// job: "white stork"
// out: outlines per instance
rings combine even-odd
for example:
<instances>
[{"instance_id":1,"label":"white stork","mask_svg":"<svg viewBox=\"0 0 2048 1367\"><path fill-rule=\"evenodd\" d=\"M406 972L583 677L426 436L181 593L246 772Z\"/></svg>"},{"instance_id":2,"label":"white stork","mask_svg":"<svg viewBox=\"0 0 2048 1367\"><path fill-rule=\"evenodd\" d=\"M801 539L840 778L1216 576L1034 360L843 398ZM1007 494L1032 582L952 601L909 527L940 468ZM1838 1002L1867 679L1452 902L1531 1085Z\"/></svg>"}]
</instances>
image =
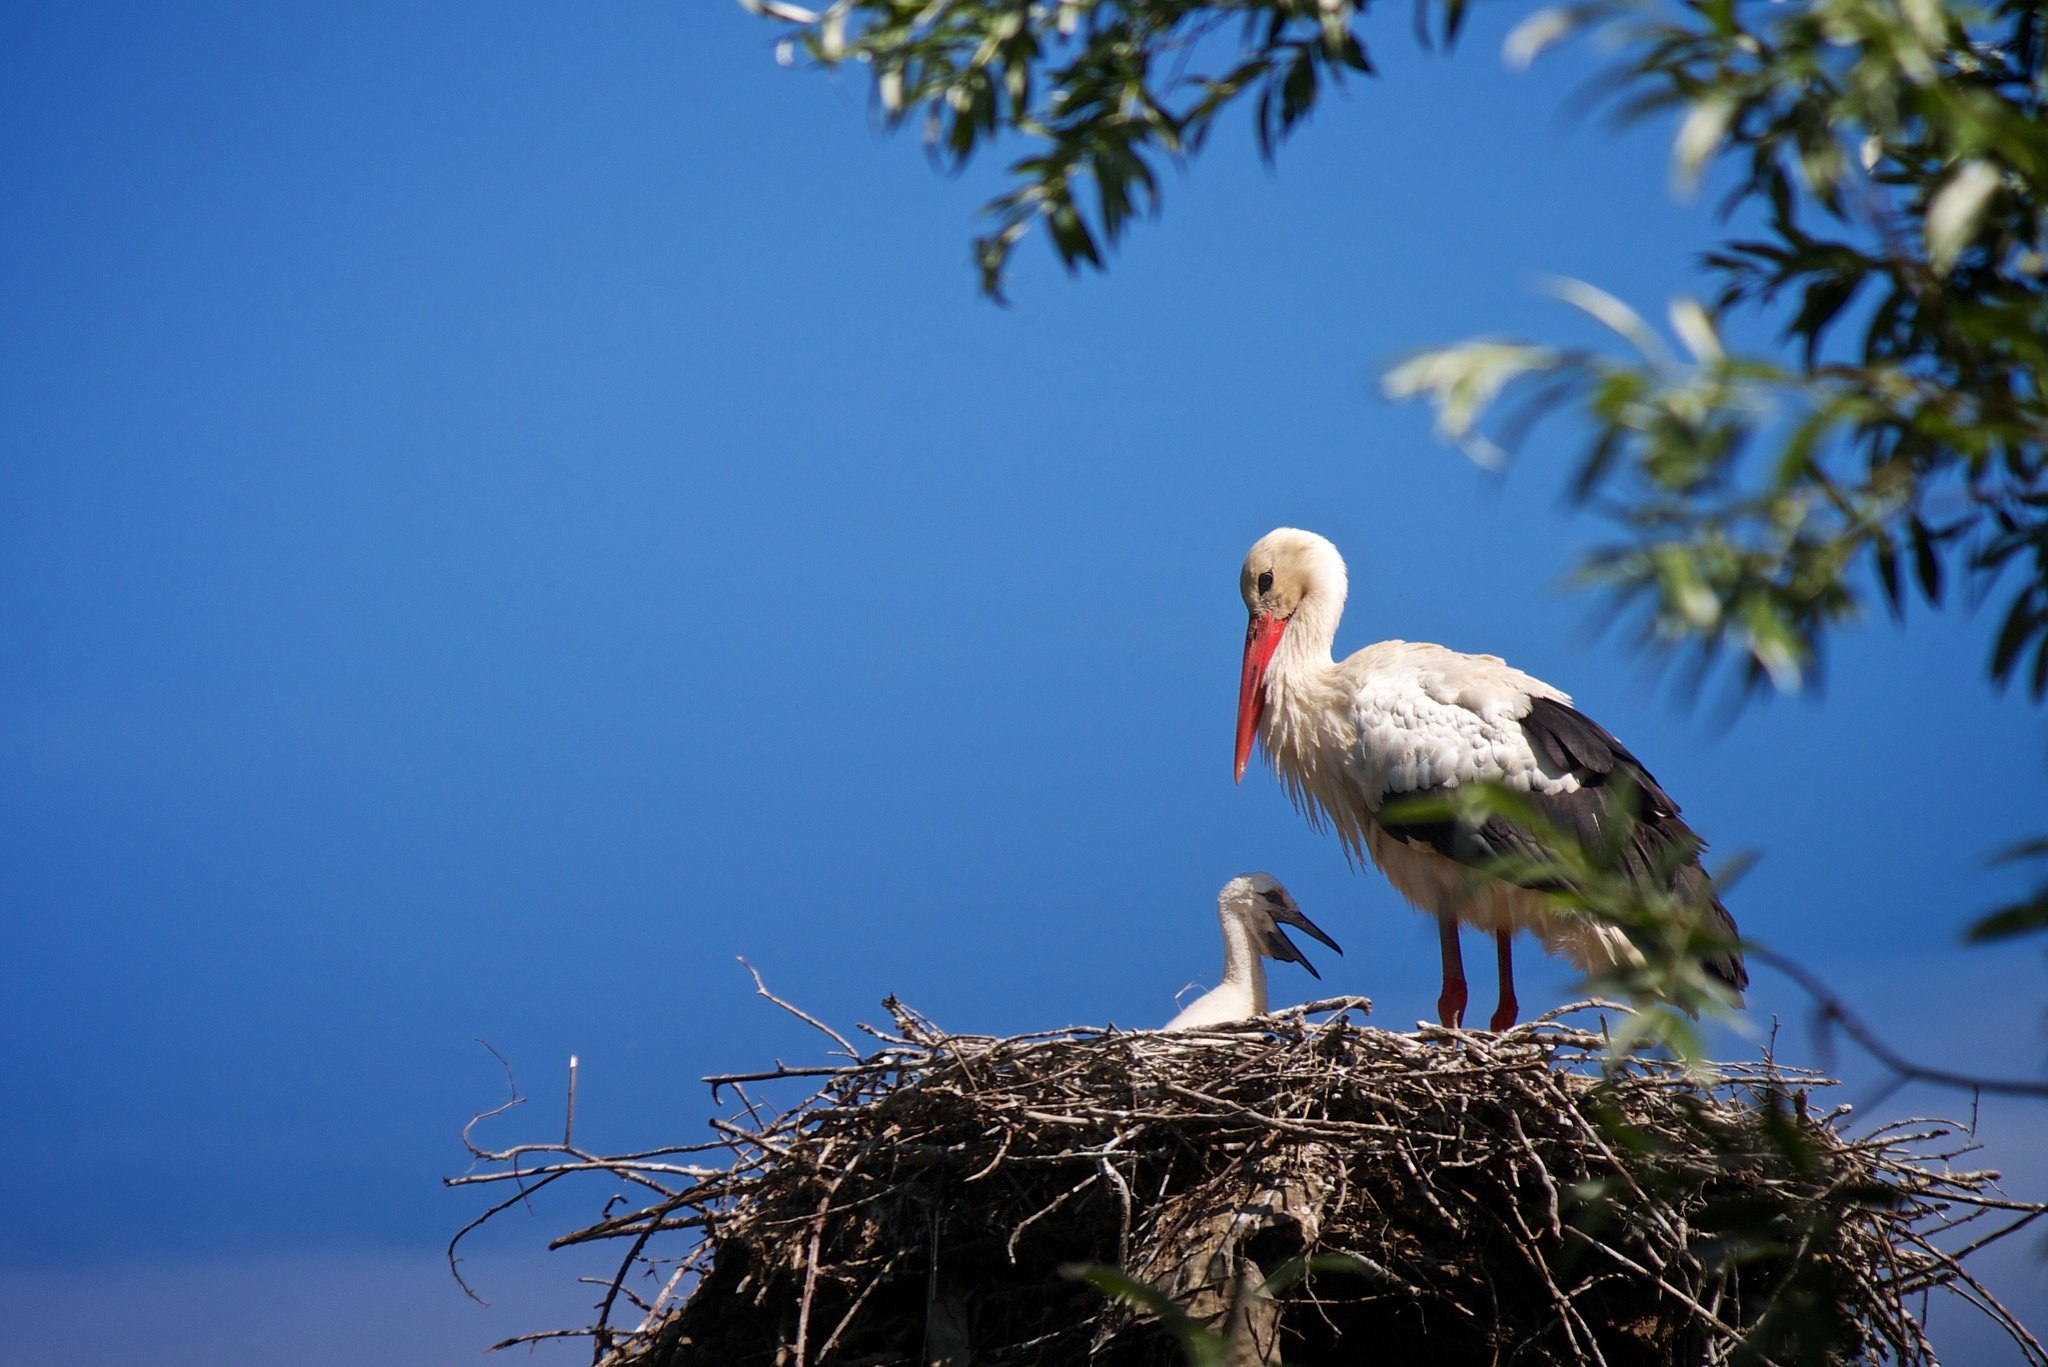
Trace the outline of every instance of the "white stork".
<instances>
[{"instance_id":1,"label":"white stork","mask_svg":"<svg viewBox=\"0 0 2048 1367\"><path fill-rule=\"evenodd\" d=\"M1218 911L1225 948L1225 964L1222 982L1176 1015L1163 1029L1182 1030L1240 1020L1267 1013L1266 979L1262 959L1267 958L1298 963L1319 979L1320 974L1285 934L1282 925L1296 925L1341 954L1341 948L1302 913L1290 895L1269 873L1257 872L1233 877L1219 892Z\"/></svg>"},{"instance_id":2,"label":"white stork","mask_svg":"<svg viewBox=\"0 0 2048 1367\"><path fill-rule=\"evenodd\" d=\"M1557 907L1542 891L1491 878L1475 888L1471 865L1508 852L1542 852L1533 836L1496 816L1475 831L1450 821L1399 821L1382 813L1387 802L1489 780L1529 794L1554 826L1589 841L1618 813L1619 791L1632 787L1638 807L1624 858L1637 878L1677 866L1671 885L1709 908L1710 929L1733 944L1736 929L1699 864L1700 838L1679 818L1679 809L1638 760L1606 730L1573 708L1568 695L1493 656L1464 654L1437 645L1389 640L1335 662L1330 652L1347 594L1347 570L1333 543L1313 533L1283 527L1258 540L1243 563L1240 591L1249 611L1237 721L1235 779L1241 781L1255 736L1295 805L1317 826L1333 825L1353 861L1370 860L1412 905L1437 918L1444 973L1438 1015L1445 1026L1460 1026L1468 999L1457 930L1461 921L1494 935L1501 995L1491 1028L1505 1030L1516 1018L1510 946L1515 931L1526 929L1589 973L1637 959L1622 931ZM1740 954L1732 949L1704 965L1737 992L1748 982Z\"/></svg>"}]
</instances>

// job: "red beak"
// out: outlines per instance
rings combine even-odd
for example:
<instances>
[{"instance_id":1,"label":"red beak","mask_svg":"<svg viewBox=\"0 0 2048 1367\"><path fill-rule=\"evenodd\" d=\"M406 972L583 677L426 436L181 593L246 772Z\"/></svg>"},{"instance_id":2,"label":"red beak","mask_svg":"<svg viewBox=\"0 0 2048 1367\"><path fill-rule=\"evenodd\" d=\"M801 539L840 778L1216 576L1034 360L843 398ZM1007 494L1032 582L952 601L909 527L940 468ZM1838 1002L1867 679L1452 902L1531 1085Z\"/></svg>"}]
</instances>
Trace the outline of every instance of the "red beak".
<instances>
[{"instance_id":1,"label":"red beak","mask_svg":"<svg viewBox=\"0 0 2048 1367\"><path fill-rule=\"evenodd\" d=\"M1237 719L1234 782L1240 782L1249 759L1257 726L1265 707L1264 677L1270 660L1286 628L1288 619L1255 612L1250 618L1245 641Z\"/></svg>"}]
</instances>

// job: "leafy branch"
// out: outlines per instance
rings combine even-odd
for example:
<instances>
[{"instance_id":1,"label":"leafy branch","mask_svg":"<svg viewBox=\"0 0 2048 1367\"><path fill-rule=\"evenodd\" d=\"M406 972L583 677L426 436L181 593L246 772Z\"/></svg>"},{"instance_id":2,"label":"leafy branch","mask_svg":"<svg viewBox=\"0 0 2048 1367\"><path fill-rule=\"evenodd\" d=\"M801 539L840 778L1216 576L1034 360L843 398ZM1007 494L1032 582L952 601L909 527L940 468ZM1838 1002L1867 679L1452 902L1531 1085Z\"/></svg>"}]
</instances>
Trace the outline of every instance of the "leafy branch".
<instances>
[{"instance_id":1,"label":"leafy branch","mask_svg":"<svg viewBox=\"0 0 2048 1367\"><path fill-rule=\"evenodd\" d=\"M1493 463L1543 416L1569 410L1582 443L1572 491L1623 527L1627 539L1590 557L1583 578L1643 613L1647 643L1694 650L1703 669L1731 656L1743 687L1797 688L1817 674L1826 635L1874 594L1896 615L1914 594L1937 606L1958 579L1978 602L2011 585L1987 664L1995 684L2020 683L2035 702L2048 695L2048 252L2044 253L2043 189L2048 189L2048 119L2043 118L2040 6L2029 0L1950 9L1928 0L1818 0L1794 5L1707 0L1658 7L1597 0L1532 15L1508 41L1510 58L1524 61L1567 35L1592 30L1619 55L1602 81L1623 120L1677 112L1672 161L1680 185L1696 185L1718 158L1734 176L1721 210L1764 226L1703 255L1711 301L1678 300L1670 315L1689 356L1678 360L1631 310L1589 286L1567 284L1560 292L1614 329L1628 345L1613 353L1474 341L1414 356L1387 376L1389 394L1432 401L1444 432ZM1732 354L1722 340L1724 318L1744 308L1781 320L1785 357ZM1482 434L1497 419L1501 444Z\"/></svg>"},{"instance_id":2,"label":"leafy branch","mask_svg":"<svg viewBox=\"0 0 2048 1367\"><path fill-rule=\"evenodd\" d=\"M1374 69L1358 30L1362 6L1351 0L838 0L818 12L774 0L742 0L749 8L791 26L790 43L821 67L861 64L872 72L874 99L891 130L915 123L931 156L948 171L964 168L980 151L1006 138L1022 139L1031 149L1007 168L1013 186L982 207L992 226L973 243L983 293L1000 300L1011 253L1032 228L1041 226L1066 269L1099 268L1135 217L1158 211L1161 165L1183 163L1200 151L1225 110L1248 99L1261 154L1269 158L1331 88ZM1454 36L1464 10L1459 0L1445 18L1446 37Z\"/></svg>"}]
</instances>

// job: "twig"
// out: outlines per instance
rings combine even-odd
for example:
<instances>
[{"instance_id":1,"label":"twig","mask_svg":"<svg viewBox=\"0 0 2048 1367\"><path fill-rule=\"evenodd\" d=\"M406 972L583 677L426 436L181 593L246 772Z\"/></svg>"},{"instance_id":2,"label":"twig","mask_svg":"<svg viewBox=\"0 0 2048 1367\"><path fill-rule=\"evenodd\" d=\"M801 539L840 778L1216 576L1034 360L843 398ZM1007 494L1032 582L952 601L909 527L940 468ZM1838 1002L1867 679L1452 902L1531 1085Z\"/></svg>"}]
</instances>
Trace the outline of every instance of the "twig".
<instances>
[{"instance_id":1,"label":"twig","mask_svg":"<svg viewBox=\"0 0 2048 1367\"><path fill-rule=\"evenodd\" d=\"M483 1121L500 1115L524 1103L525 1099L519 1094L511 1066L501 1053L487 1041L479 1037L474 1040L492 1054L504 1069L511 1098L498 1107L475 1114L461 1131L461 1138L466 1148L475 1158L489 1158L494 1156L479 1148L472 1141L472 1133L476 1125Z\"/></svg>"},{"instance_id":2,"label":"twig","mask_svg":"<svg viewBox=\"0 0 2048 1367\"><path fill-rule=\"evenodd\" d=\"M565 1123L562 1143L564 1148L571 1147L575 1109L578 1066L577 1056L571 1055L569 1060L565 1112Z\"/></svg>"},{"instance_id":3,"label":"twig","mask_svg":"<svg viewBox=\"0 0 2048 1367\"><path fill-rule=\"evenodd\" d=\"M1912 1063L1882 1040L1811 972L1773 951L1753 946L1745 948L1754 960L1768 964L1791 979L1815 1001L1817 1018L1823 1030L1830 1025L1837 1025L1873 1058L1902 1078L1980 1093L2048 1098L2048 1081L1988 1078Z\"/></svg>"},{"instance_id":4,"label":"twig","mask_svg":"<svg viewBox=\"0 0 2048 1367\"><path fill-rule=\"evenodd\" d=\"M744 966L753 978L757 994L823 1033L838 1044L842 1053L850 1059L858 1060L860 1056L851 1043L841 1034L809 1014L778 997L767 989L757 969L742 956L738 961Z\"/></svg>"}]
</instances>

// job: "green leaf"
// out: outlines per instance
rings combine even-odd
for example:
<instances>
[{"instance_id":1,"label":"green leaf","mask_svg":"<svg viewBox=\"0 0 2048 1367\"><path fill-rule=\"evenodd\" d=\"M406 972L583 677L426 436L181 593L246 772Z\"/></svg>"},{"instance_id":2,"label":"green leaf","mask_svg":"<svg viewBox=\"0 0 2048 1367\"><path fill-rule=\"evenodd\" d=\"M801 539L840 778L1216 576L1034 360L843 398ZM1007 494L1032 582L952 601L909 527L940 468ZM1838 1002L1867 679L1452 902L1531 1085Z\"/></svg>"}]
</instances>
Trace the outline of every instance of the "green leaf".
<instances>
[{"instance_id":1,"label":"green leaf","mask_svg":"<svg viewBox=\"0 0 2048 1367\"><path fill-rule=\"evenodd\" d=\"M1888 605L1895 620L1903 620L1904 613L1901 578L1898 560L1898 549L1891 537L1880 528L1873 535L1870 542L1871 551Z\"/></svg>"},{"instance_id":2,"label":"green leaf","mask_svg":"<svg viewBox=\"0 0 2048 1367\"><path fill-rule=\"evenodd\" d=\"M2007 680L2027 643L2044 625L2034 613L2032 595L2022 592L2012 601L1995 643L1990 668L1991 677L2001 685Z\"/></svg>"},{"instance_id":3,"label":"green leaf","mask_svg":"<svg viewBox=\"0 0 2048 1367\"><path fill-rule=\"evenodd\" d=\"M1736 109L1736 101L1732 94L1715 91L1693 101L1675 137L1673 149L1673 186L1682 197L1691 195L1696 189L1705 166L1721 146Z\"/></svg>"},{"instance_id":4,"label":"green leaf","mask_svg":"<svg viewBox=\"0 0 2048 1367\"><path fill-rule=\"evenodd\" d=\"M1579 27L1580 17L1572 10L1562 6L1551 6L1536 11L1523 19L1511 30L1503 42L1502 63L1512 69L1526 69L1543 51L1570 36Z\"/></svg>"},{"instance_id":5,"label":"green leaf","mask_svg":"<svg viewBox=\"0 0 2048 1367\"><path fill-rule=\"evenodd\" d=\"M1942 579L1940 563L1933 537L1922 520L1916 516L1909 520L1910 539L1915 559L1916 576L1922 592L1928 602L1938 605L1941 601Z\"/></svg>"},{"instance_id":6,"label":"green leaf","mask_svg":"<svg viewBox=\"0 0 2048 1367\"><path fill-rule=\"evenodd\" d=\"M1669 311L1673 330L1700 364L1717 363L1726 360L1726 352L1717 333L1713 319L1697 300L1689 297L1681 297L1671 303Z\"/></svg>"},{"instance_id":7,"label":"green leaf","mask_svg":"<svg viewBox=\"0 0 2048 1367\"><path fill-rule=\"evenodd\" d=\"M1664 361L1669 359L1668 351L1639 315L1616 297L1590 284L1563 277L1550 277L1541 282L1549 293L1587 314L1632 344L1645 360Z\"/></svg>"},{"instance_id":8,"label":"green leaf","mask_svg":"<svg viewBox=\"0 0 2048 1367\"><path fill-rule=\"evenodd\" d=\"M1989 862L1994 866L2048 857L2048 836L2040 836L2021 841L1993 853Z\"/></svg>"},{"instance_id":9,"label":"green leaf","mask_svg":"<svg viewBox=\"0 0 2048 1367\"><path fill-rule=\"evenodd\" d=\"M1357 1256L1346 1254L1318 1254L1306 1258L1296 1257L1286 1260L1257 1287L1257 1294L1267 1297L1275 1297L1290 1289L1312 1273L1325 1272L1372 1277L1385 1277L1386 1271Z\"/></svg>"},{"instance_id":10,"label":"green leaf","mask_svg":"<svg viewBox=\"0 0 2048 1367\"><path fill-rule=\"evenodd\" d=\"M1855 295L1868 277L1864 272L1851 274L1829 274L1814 280L1806 289L1800 310L1787 329L1787 336L1803 339L1806 365L1816 364L1818 351L1830 324Z\"/></svg>"},{"instance_id":11,"label":"green leaf","mask_svg":"<svg viewBox=\"0 0 2048 1367\"><path fill-rule=\"evenodd\" d=\"M1443 31L1446 48L1455 45L1468 16L1469 8L1469 0L1444 0L1444 10Z\"/></svg>"},{"instance_id":12,"label":"green leaf","mask_svg":"<svg viewBox=\"0 0 2048 1367\"><path fill-rule=\"evenodd\" d=\"M1070 1264L1059 1269L1062 1276L1085 1283L1111 1298L1150 1313L1180 1345L1189 1367L1225 1367L1226 1345L1222 1338L1206 1329L1161 1291L1117 1268L1098 1264Z\"/></svg>"},{"instance_id":13,"label":"green leaf","mask_svg":"<svg viewBox=\"0 0 2048 1367\"><path fill-rule=\"evenodd\" d=\"M1998 170L1980 159L1964 162L1929 202L1925 223L1926 248L1930 264L1938 272L1946 272L1960 253L1974 238L1999 182Z\"/></svg>"},{"instance_id":14,"label":"green leaf","mask_svg":"<svg viewBox=\"0 0 2048 1367\"><path fill-rule=\"evenodd\" d=\"M1970 925L1964 936L1967 943L1984 943L2013 938L2048 930L2048 888L2031 897L1995 910Z\"/></svg>"},{"instance_id":15,"label":"green leaf","mask_svg":"<svg viewBox=\"0 0 2048 1367\"><path fill-rule=\"evenodd\" d=\"M1283 133L1292 128L1294 124L1312 110L1316 100L1318 84L1316 64L1312 51L1306 48L1300 51L1283 81L1280 128Z\"/></svg>"},{"instance_id":16,"label":"green leaf","mask_svg":"<svg viewBox=\"0 0 2048 1367\"><path fill-rule=\"evenodd\" d=\"M1436 410L1438 434L1464 448L1476 462L1490 467L1500 465L1504 452L1477 434L1477 425L1505 386L1526 375L1556 367L1562 358L1551 349L1507 343L1475 342L1417 354L1400 362L1382 378L1381 389L1389 398L1427 397Z\"/></svg>"}]
</instances>

